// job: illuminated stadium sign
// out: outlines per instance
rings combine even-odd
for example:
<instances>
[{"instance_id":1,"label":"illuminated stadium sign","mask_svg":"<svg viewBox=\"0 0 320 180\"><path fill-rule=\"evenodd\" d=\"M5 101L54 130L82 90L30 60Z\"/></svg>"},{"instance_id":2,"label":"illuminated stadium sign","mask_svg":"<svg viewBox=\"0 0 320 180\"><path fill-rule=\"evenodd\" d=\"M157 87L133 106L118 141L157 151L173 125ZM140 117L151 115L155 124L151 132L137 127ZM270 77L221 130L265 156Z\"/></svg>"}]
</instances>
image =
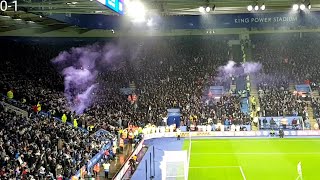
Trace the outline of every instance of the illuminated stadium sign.
<instances>
[{"instance_id":1,"label":"illuminated stadium sign","mask_svg":"<svg viewBox=\"0 0 320 180\"><path fill-rule=\"evenodd\" d=\"M124 12L123 13L124 5L124 0L99 0L97 1L101 3L110 9L116 12L117 13L122 15Z\"/></svg>"}]
</instances>

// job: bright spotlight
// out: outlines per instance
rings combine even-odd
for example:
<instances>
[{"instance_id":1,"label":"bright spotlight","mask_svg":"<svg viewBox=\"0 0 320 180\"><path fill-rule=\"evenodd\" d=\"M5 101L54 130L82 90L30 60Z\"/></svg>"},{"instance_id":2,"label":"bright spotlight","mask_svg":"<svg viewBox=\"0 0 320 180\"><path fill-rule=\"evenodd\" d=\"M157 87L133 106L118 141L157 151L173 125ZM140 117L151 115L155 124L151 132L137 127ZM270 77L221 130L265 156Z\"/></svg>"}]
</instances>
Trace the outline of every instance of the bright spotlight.
<instances>
[{"instance_id":1,"label":"bright spotlight","mask_svg":"<svg viewBox=\"0 0 320 180\"><path fill-rule=\"evenodd\" d=\"M292 8L293 8L294 11L297 11L299 9L299 5L297 4L293 4Z\"/></svg>"},{"instance_id":2,"label":"bright spotlight","mask_svg":"<svg viewBox=\"0 0 320 180\"><path fill-rule=\"evenodd\" d=\"M135 2L131 2L127 4L128 8L127 9L127 13L130 18L132 18L133 21L137 22L141 22L145 21L145 15L146 13L144 5L141 2L137 1L133 1Z\"/></svg>"},{"instance_id":3,"label":"bright spotlight","mask_svg":"<svg viewBox=\"0 0 320 180\"><path fill-rule=\"evenodd\" d=\"M303 4L300 5L300 10L305 10L306 6Z\"/></svg>"},{"instance_id":4,"label":"bright spotlight","mask_svg":"<svg viewBox=\"0 0 320 180\"><path fill-rule=\"evenodd\" d=\"M199 12L204 13L205 12L205 8L202 6L200 7L199 8Z\"/></svg>"},{"instance_id":5,"label":"bright spotlight","mask_svg":"<svg viewBox=\"0 0 320 180\"><path fill-rule=\"evenodd\" d=\"M263 11L265 10L265 5L264 4L259 8Z\"/></svg>"},{"instance_id":6,"label":"bright spotlight","mask_svg":"<svg viewBox=\"0 0 320 180\"><path fill-rule=\"evenodd\" d=\"M308 6L307 6L310 11L311 8L311 4L309 2Z\"/></svg>"},{"instance_id":7,"label":"bright spotlight","mask_svg":"<svg viewBox=\"0 0 320 180\"><path fill-rule=\"evenodd\" d=\"M254 6L251 5L247 6L247 10L250 11L254 10L253 9L253 7Z\"/></svg>"},{"instance_id":8,"label":"bright spotlight","mask_svg":"<svg viewBox=\"0 0 320 180\"><path fill-rule=\"evenodd\" d=\"M208 13L210 12L211 8L210 7L206 7L205 11Z\"/></svg>"},{"instance_id":9,"label":"bright spotlight","mask_svg":"<svg viewBox=\"0 0 320 180\"><path fill-rule=\"evenodd\" d=\"M256 12L257 11L259 10L259 6L257 5L256 4L254 8Z\"/></svg>"}]
</instances>

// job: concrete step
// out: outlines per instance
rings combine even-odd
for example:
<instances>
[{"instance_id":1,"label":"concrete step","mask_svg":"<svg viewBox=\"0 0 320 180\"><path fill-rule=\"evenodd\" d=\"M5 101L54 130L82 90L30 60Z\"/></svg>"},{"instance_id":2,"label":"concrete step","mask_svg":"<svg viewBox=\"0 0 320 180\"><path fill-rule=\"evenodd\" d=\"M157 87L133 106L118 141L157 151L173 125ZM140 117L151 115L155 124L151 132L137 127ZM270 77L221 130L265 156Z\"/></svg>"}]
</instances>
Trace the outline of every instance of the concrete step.
<instances>
[{"instance_id":1,"label":"concrete step","mask_svg":"<svg viewBox=\"0 0 320 180\"><path fill-rule=\"evenodd\" d=\"M308 102L308 108L307 109L309 121L310 121L311 129L315 129L314 128L315 123L317 123L315 118L314 117L314 112L312 107L311 106L311 102Z\"/></svg>"}]
</instances>

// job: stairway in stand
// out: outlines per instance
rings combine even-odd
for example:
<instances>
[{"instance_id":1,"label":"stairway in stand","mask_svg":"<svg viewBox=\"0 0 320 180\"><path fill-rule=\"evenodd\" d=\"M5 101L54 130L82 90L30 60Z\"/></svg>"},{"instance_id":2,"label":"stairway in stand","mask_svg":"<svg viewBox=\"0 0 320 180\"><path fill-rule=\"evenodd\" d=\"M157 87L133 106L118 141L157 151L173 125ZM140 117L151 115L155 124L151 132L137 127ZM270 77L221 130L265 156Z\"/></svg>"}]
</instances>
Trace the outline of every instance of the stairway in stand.
<instances>
[{"instance_id":1,"label":"stairway in stand","mask_svg":"<svg viewBox=\"0 0 320 180\"><path fill-rule=\"evenodd\" d=\"M253 111L252 106L251 98L254 97L255 97L256 101L256 110L258 106L259 108L260 106L259 101L259 97L257 87L253 82L253 80L252 82L253 77L250 77L250 85L251 83L250 92L250 97L249 102L250 106L249 104L250 110L250 114L252 113L256 115L257 115L256 112ZM255 130L259 130L259 127L255 126L252 122L252 130L257 131Z\"/></svg>"},{"instance_id":2,"label":"stairway in stand","mask_svg":"<svg viewBox=\"0 0 320 180\"><path fill-rule=\"evenodd\" d=\"M310 123L311 127L311 129L314 129L314 124L317 123L315 117L314 119L314 114L313 109L311 105L311 104L310 100L309 102L306 103L308 103L308 107L307 110Z\"/></svg>"},{"instance_id":3,"label":"stairway in stand","mask_svg":"<svg viewBox=\"0 0 320 180\"><path fill-rule=\"evenodd\" d=\"M308 102L308 107L307 111L308 113L311 126L311 129L314 129L314 124L317 123L316 118L315 119L314 114L311 102ZM319 92L317 91L312 91L311 94L312 98L317 99L319 99L320 97Z\"/></svg>"},{"instance_id":4,"label":"stairway in stand","mask_svg":"<svg viewBox=\"0 0 320 180\"><path fill-rule=\"evenodd\" d=\"M312 94L311 94L313 98L318 99L320 98L319 92L317 91L312 91Z\"/></svg>"}]
</instances>

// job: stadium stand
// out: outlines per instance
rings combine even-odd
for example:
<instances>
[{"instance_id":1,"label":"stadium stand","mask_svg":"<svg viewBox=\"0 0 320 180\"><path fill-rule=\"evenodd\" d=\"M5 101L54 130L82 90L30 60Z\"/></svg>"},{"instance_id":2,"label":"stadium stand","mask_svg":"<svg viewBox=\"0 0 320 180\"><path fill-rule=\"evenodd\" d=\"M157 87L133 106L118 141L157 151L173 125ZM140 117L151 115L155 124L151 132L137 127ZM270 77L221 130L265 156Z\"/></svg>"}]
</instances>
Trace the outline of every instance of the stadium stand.
<instances>
[{"instance_id":1,"label":"stadium stand","mask_svg":"<svg viewBox=\"0 0 320 180\"><path fill-rule=\"evenodd\" d=\"M82 167L90 164L89 160L99 153L106 143L92 134L101 129L111 132L110 141L117 135L116 142L123 137L122 130L132 126L139 127L144 127L149 124L157 126L165 126L166 113L168 108L179 108L181 113L181 124L190 127L223 124L227 132L232 125L245 125L250 126L254 118L241 109L243 98L241 94L233 93L226 93L217 100L210 98L208 87L225 85L223 81L216 80L219 69L230 57L227 35L222 38L214 37L179 37L158 39L154 37L146 38L138 42L128 42L129 46L139 46L140 50L136 53L135 57L129 57L126 53L114 69L100 72L98 76L99 87L94 92L93 104L85 110L83 114L77 114L69 109L67 100L64 96L63 78L50 61L57 56L61 50L82 45L75 42L69 42L62 46L57 47L49 44L32 44L7 40L0 45L2 61L0 83L2 96L1 101L28 112L28 117L23 117L14 111L9 110L2 104L0 109L1 139L0 147L1 153L1 168L0 178L11 178L22 177L28 179L47 176L55 179L59 177L69 178L76 174ZM263 66L262 73L251 79L258 91L259 110L258 117L287 116L302 117L303 127L312 128L310 112L314 112L314 116L319 124L319 100L306 95L302 96L290 92L290 83L301 84L307 83L314 89L319 89L319 67L318 56L319 40L308 37L302 40L294 35L282 36L281 40L275 35L257 35L252 38L252 47L253 61L261 62ZM125 94L121 93L120 88L129 87L135 88L134 94L138 100L134 102ZM107 153L112 152L106 159L118 153L110 147ZM299 123L293 119L289 124L293 126ZM264 118L260 118L260 125L264 124ZM22 53L14 53L17 48ZM298 126L294 130L303 128ZM222 130L217 127L213 130ZM313 111L308 111L311 106ZM62 122L55 120L60 118Z\"/></svg>"}]
</instances>

